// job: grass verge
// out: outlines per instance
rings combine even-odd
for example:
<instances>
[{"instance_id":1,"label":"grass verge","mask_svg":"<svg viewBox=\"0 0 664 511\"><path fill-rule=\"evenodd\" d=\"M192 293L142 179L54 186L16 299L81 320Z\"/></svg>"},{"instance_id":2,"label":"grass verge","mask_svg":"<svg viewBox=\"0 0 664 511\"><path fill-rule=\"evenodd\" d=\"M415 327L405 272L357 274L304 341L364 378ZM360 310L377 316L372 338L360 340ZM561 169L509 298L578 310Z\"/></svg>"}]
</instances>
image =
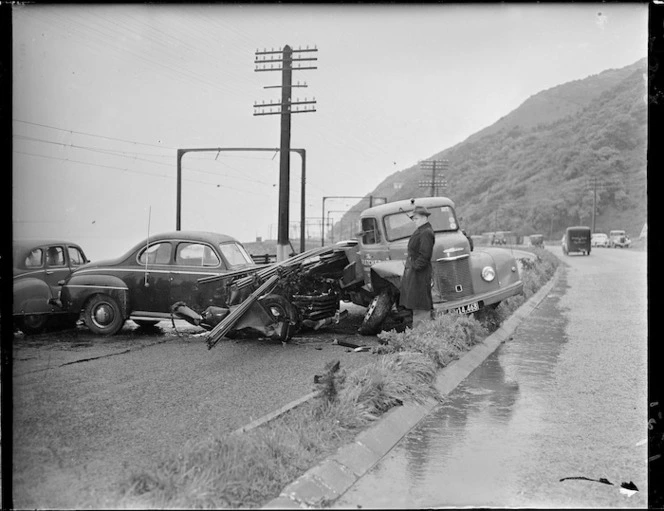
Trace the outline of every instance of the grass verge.
<instances>
[{"instance_id":1,"label":"grass verge","mask_svg":"<svg viewBox=\"0 0 664 511\"><path fill-rule=\"evenodd\" d=\"M326 366L322 375L316 377L318 396L267 424L241 435L233 435L186 445L178 456L167 459L151 471L131 474L123 484L116 501L103 503L118 508L257 508L277 497L285 486L354 438L361 431L391 408L407 401L422 402L430 398L440 398L433 385L438 369L445 366L479 343L526 300L547 282L555 272L559 260L545 249L533 249L536 259L523 262L524 295L510 298L495 309L488 309L475 317L441 313L432 321L403 332L389 331L378 335L385 344L372 349L377 356L374 362L347 375L338 363Z\"/></svg>"}]
</instances>

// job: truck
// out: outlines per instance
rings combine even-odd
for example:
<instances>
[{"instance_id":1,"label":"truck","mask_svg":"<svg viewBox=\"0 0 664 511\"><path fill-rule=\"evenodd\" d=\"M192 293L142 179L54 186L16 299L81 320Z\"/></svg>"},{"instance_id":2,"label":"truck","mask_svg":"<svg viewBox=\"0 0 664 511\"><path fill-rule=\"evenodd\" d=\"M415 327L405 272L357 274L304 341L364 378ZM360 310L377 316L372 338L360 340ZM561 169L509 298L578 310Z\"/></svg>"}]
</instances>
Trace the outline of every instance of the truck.
<instances>
[{"instance_id":1,"label":"truck","mask_svg":"<svg viewBox=\"0 0 664 511\"><path fill-rule=\"evenodd\" d=\"M501 301L523 292L523 283L520 277L517 261L509 249L493 247L471 248L468 238L464 235L456 215L454 202L446 197L423 197L396 201L368 208L361 213L357 244L345 248L348 262L340 282L342 297L356 304L368 307L359 331L363 335L373 335L379 332L384 321L395 307L400 312L398 304L402 276L404 272L408 241L416 227L408 214L417 206L425 206L431 213L429 220L436 235L432 258L433 275L431 284L434 309L462 314L474 313L488 307L496 308Z\"/></svg>"}]
</instances>

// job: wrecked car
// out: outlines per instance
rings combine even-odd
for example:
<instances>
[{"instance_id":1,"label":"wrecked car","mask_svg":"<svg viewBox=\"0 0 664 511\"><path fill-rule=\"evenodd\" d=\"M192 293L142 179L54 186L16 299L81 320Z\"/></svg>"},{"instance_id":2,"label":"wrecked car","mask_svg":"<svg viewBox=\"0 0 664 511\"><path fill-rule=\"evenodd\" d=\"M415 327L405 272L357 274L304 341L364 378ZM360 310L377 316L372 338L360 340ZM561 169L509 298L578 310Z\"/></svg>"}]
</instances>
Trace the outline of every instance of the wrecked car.
<instances>
[{"instance_id":1,"label":"wrecked car","mask_svg":"<svg viewBox=\"0 0 664 511\"><path fill-rule=\"evenodd\" d=\"M522 293L523 287L516 260L509 250L504 248L476 247L472 252L467 238L459 226L453 201L444 197L426 197L417 199L403 200L372 207L362 212L360 216L361 231L358 235L358 246L346 248L349 263L344 271L340 288L353 303L368 307L359 333L371 335L377 333L399 298L401 278L404 271L408 240L416 227L408 215L416 205L426 207L431 213L429 220L436 236L432 259L433 272L431 285L435 309L465 314L477 312L486 307L496 307L503 299Z\"/></svg>"},{"instance_id":2,"label":"wrecked car","mask_svg":"<svg viewBox=\"0 0 664 511\"><path fill-rule=\"evenodd\" d=\"M163 320L182 319L212 331L215 342L221 336L231 337L245 329L270 337L286 341L296 329L304 325L316 327L338 315L339 298L332 290L331 279L326 277L328 271L339 273L346 261L343 251L336 263L325 256L333 250L327 248L300 255L278 264L256 265L241 243L230 236L216 233L192 231L176 231L150 236L116 259L100 261L82 266L64 281L61 294L61 305L71 312L81 316L86 326L97 335L112 335L120 331L128 318L140 326L152 326Z\"/></svg>"},{"instance_id":3,"label":"wrecked car","mask_svg":"<svg viewBox=\"0 0 664 511\"><path fill-rule=\"evenodd\" d=\"M60 294L60 281L65 278L75 269L89 261L79 245L70 241L54 240L14 240L13 245L13 314L15 325L26 334L40 333L51 324L57 323L63 327L74 327L78 318L76 314L72 314L60 306L57 300Z\"/></svg>"}]
</instances>

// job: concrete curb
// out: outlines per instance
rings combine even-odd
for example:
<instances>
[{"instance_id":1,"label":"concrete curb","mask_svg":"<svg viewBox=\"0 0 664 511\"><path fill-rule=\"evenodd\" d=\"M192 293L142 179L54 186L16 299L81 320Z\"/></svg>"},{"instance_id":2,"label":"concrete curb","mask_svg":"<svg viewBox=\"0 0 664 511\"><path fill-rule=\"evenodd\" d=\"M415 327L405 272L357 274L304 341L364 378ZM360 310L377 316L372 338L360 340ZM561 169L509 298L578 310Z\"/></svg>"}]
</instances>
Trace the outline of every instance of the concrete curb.
<instances>
[{"instance_id":1,"label":"concrete curb","mask_svg":"<svg viewBox=\"0 0 664 511\"><path fill-rule=\"evenodd\" d=\"M340 448L336 453L308 471L284 488L279 496L266 504L262 509L318 508L330 504L342 495L377 463L412 429L436 406L437 402L432 399L423 404L409 403L389 411L374 425L357 436L354 442ZM435 384L439 392L444 396L450 393L474 370L478 367L503 343L512 335L518 326L546 297L558 280L561 270L560 265L551 280L518 309L492 334L462 357L438 371Z\"/></svg>"}]
</instances>

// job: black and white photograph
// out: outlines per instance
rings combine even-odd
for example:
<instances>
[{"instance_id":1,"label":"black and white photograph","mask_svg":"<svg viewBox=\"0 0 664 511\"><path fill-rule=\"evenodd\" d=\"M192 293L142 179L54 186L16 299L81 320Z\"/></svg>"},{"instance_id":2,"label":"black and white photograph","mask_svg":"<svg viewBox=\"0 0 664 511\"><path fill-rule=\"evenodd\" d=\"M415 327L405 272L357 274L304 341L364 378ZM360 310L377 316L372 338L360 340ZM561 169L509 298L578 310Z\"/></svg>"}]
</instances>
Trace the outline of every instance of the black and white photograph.
<instances>
[{"instance_id":1,"label":"black and white photograph","mask_svg":"<svg viewBox=\"0 0 664 511\"><path fill-rule=\"evenodd\" d=\"M648 2L359 4L233 3L2 3L11 24L11 134L11 245L1 258L12 270L11 311L3 307L3 509L239 509L646 508L664 506L652 477L662 472L663 406L649 395L648 205L649 107L664 97L653 93L652 81L661 64L649 56L657 39L648 30L653 8Z\"/></svg>"}]
</instances>

